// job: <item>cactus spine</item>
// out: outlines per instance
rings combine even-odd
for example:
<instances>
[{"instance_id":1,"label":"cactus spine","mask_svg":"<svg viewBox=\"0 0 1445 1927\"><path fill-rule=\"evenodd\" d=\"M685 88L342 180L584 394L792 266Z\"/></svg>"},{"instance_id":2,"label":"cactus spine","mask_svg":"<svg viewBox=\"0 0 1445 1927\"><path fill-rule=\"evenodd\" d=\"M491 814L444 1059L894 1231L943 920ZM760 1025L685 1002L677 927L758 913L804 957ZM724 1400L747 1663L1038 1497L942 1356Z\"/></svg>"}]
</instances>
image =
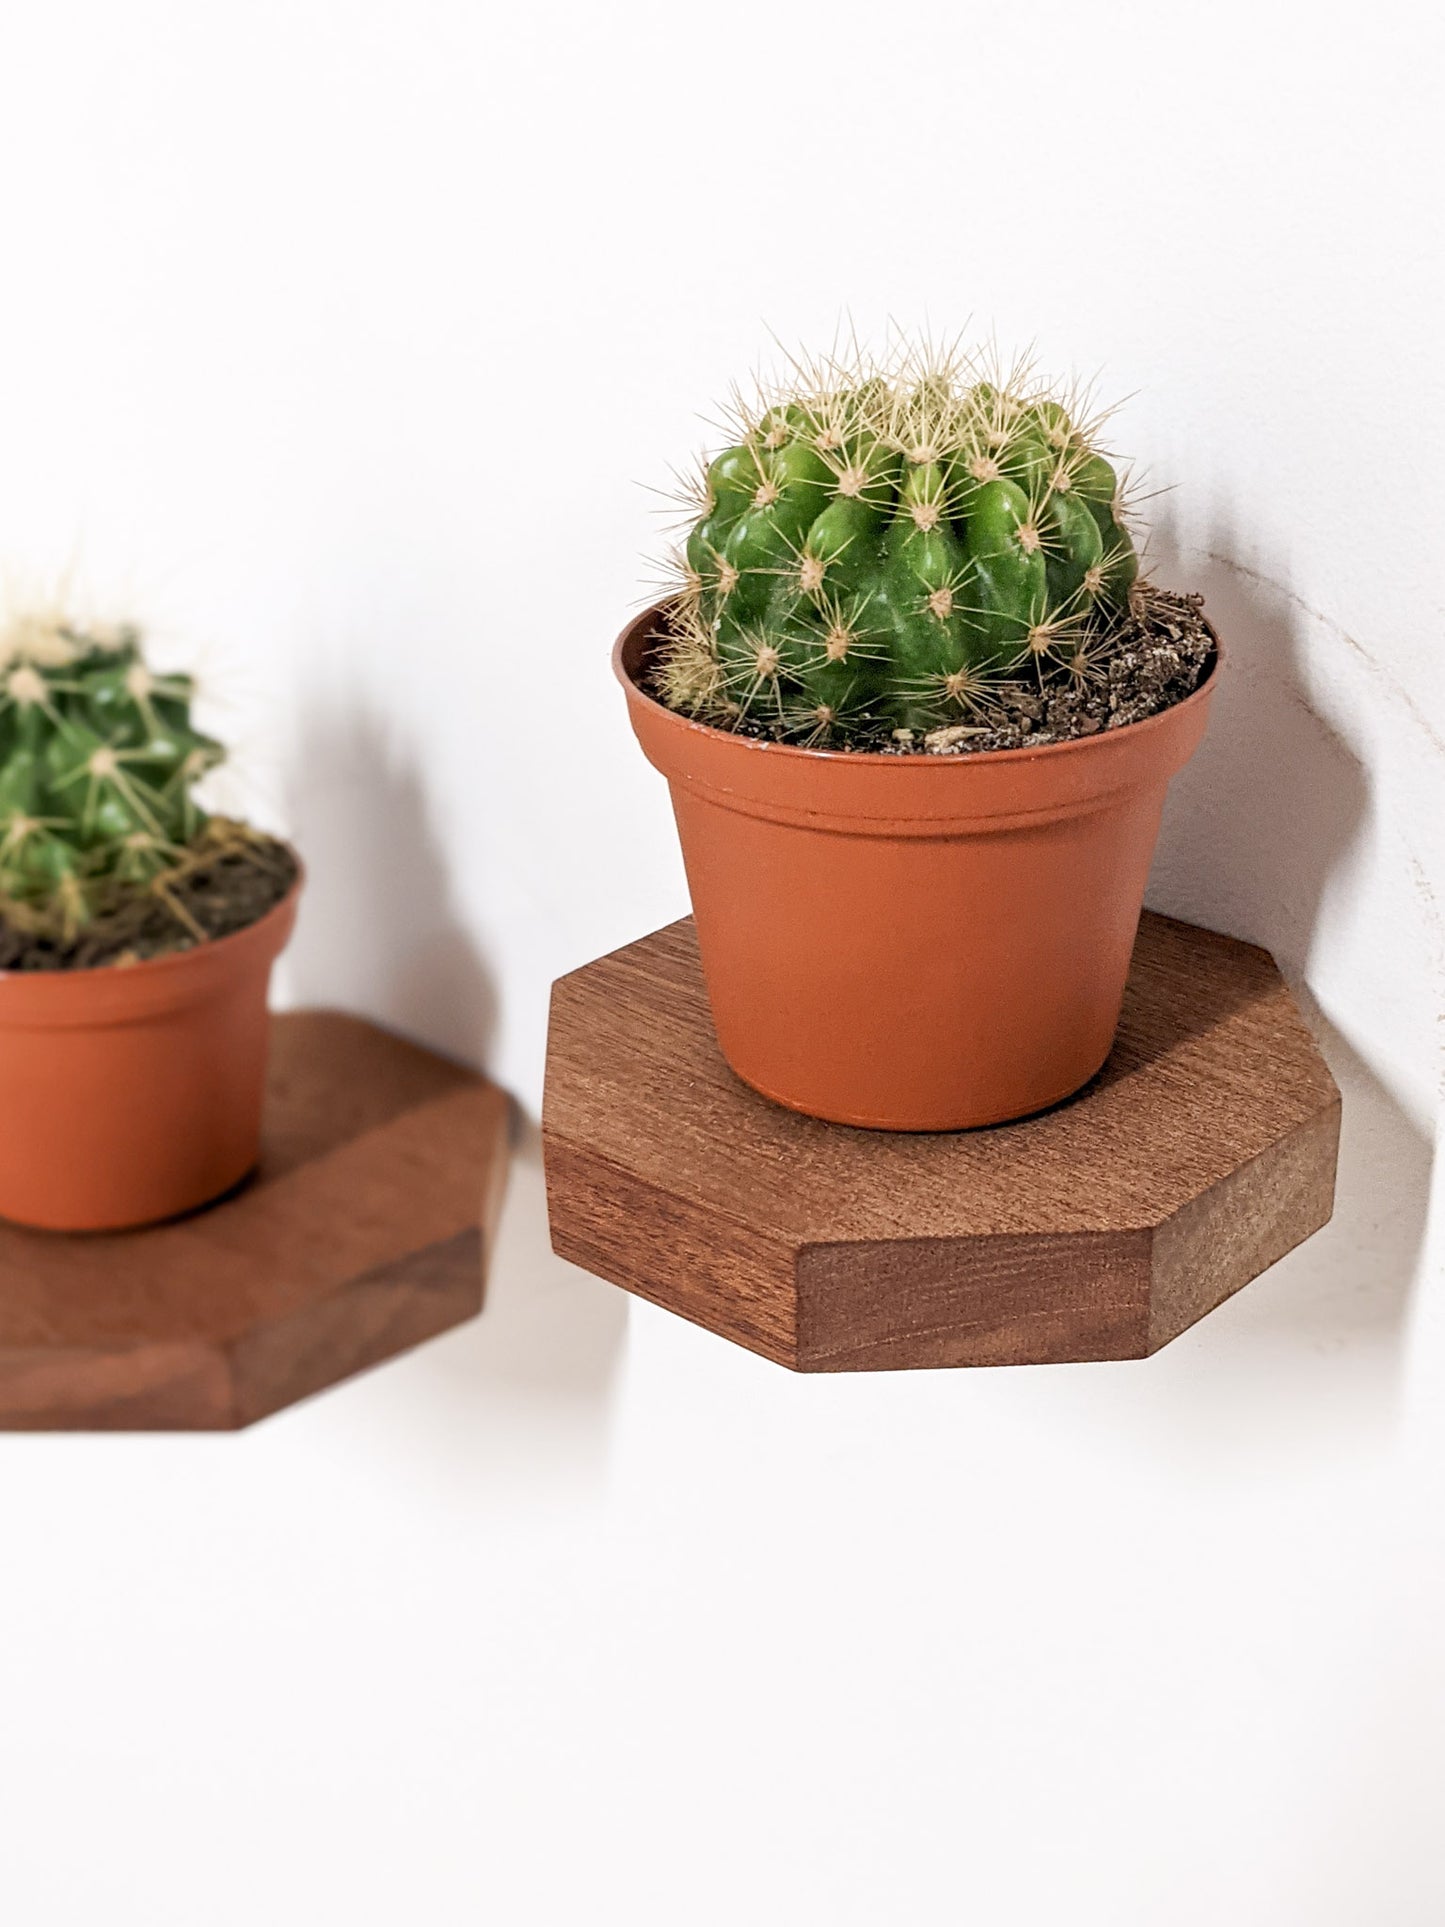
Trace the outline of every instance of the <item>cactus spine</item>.
<instances>
[{"instance_id":1,"label":"cactus spine","mask_svg":"<svg viewBox=\"0 0 1445 1927\"><path fill-rule=\"evenodd\" d=\"M18 927L67 940L130 893L152 889L164 898L168 879L183 869L209 834L209 819L194 797L195 784L224 758L221 745L191 726L192 678L154 673L145 662L139 632L129 627L110 632L81 629L61 619L37 616L14 620L0 637L0 914Z\"/></svg>"},{"instance_id":2,"label":"cactus spine","mask_svg":"<svg viewBox=\"0 0 1445 1927\"><path fill-rule=\"evenodd\" d=\"M962 359L903 350L886 367L832 362L798 370L792 389L735 410L736 440L710 461L697 492L671 597L660 678L666 701L723 727L762 725L785 739L823 742L890 727L923 731L985 710L1002 679L1090 673L1101 640L1127 607L1139 567L1114 468L1096 440L1096 424L1024 375L1000 380Z\"/></svg>"}]
</instances>

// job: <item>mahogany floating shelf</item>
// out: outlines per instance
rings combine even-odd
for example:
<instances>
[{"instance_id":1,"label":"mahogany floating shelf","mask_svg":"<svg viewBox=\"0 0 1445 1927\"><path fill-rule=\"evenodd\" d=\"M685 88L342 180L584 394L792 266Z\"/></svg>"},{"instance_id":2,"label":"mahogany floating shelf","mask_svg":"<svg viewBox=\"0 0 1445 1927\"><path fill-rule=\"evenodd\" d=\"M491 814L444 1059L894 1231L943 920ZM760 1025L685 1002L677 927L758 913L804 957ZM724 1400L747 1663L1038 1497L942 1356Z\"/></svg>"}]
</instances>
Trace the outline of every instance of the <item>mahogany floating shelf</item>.
<instances>
[{"instance_id":1,"label":"mahogany floating shelf","mask_svg":"<svg viewBox=\"0 0 1445 1927\"><path fill-rule=\"evenodd\" d=\"M450 1328L481 1310L485 1267L508 1157L508 1100L482 1077L358 1019L334 1013L301 1011L275 1018L261 1161L256 1174L226 1198L182 1219L132 1232L67 1235L0 1225L0 1430L181 1430L238 1428Z\"/></svg>"},{"instance_id":2,"label":"mahogany floating shelf","mask_svg":"<svg viewBox=\"0 0 1445 1927\"><path fill-rule=\"evenodd\" d=\"M784 1110L746 1088L724 1065L713 1036L690 918L559 979L553 990L543 1125L552 1242L558 1254L773 1361L807 1372L1122 1359L1154 1353L1327 1222L1332 1210L1340 1110L1339 1092L1270 956L1260 948L1147 912L1139 930L1117 1043L1103 1071L1073 1100L1020 1123L961 1133L898 1136L826 1124Z\"/></svg>"}]
</instances>

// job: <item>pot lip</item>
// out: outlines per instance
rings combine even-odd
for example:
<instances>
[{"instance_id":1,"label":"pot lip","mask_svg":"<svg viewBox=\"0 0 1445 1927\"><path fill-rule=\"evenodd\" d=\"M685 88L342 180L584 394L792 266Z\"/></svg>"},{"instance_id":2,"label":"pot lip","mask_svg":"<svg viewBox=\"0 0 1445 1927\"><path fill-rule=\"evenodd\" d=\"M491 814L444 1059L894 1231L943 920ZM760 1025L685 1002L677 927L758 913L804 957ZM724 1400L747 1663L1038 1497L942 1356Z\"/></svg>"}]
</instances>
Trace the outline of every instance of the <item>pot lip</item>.
<instances>
[{"instance_id":1,"label":"pot lip","mask_svg":"<svg viewBox=\"0 0 1445 1927\"><path fill-rule=\"evenodd\" d=\"M813 767L841 766L899 770L982 768L1036 764L1042 759L1089 753L1106 744L1137 739L1140 734L1166 726L1171 720L1212 697L1228 654L1211 623L1204 621L1214 646L1214 657L1205 676L1187 697L1135 722L1114 729L1039 746L981 751L974 755L958 756L816 749L745 736L704 723L667 707L641 687L626 667L623 652L641 625L655 621L665 605L659 601L646 608L624 626L610 653L613 671L628 697L663 722L698 736Z\"/></svg>"},{"instance_id":2,"label":"pot lip","mask_svg":"<svg viewBox=\"0 0 1445 1927\"><path fill-rule=\"evenodd\" d=\"M242 943L294 913L297 899L307 879L305 867L293 844L279 838L296 863L296 875L286 894L260 917L223 937L211 939L182 951L171 952L122 966L115 963L52 971L0 970L0 995L10 985L64 984L89 985L118 980L158 982L167 975L177 975L201 961Z\"/></svg>"}]
</instances>

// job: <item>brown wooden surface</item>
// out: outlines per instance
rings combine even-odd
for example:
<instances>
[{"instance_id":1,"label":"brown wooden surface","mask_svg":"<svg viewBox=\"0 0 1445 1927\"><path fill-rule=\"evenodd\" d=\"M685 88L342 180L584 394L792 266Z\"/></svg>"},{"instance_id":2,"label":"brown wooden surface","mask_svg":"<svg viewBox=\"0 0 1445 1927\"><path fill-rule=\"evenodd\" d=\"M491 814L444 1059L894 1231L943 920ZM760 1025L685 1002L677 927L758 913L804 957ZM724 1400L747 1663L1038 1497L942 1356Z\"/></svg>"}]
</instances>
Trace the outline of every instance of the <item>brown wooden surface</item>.
<instances>
[{"instance_id":1,"label":"brown wooden surface","mask_svg":"<svg viewBox=\"0 0 1445 1927\"><path fill-rule=\"evenodd\" d=\"M461 1322L481 1309L485 1263L507 1162L508 1108L504 1095L477 1075L354 1017L301 1011L275 1018L261 1163L255 1175L226 1199L181 1220L133 1232L70 1236L0 1225L0 1429L207 1429L239 1427Z\"/></svg>"},{"instance_id":2,"label":"brown wooden surface","mask_svg":"<svg viewBox=\"0 0 1445 1927\"><path fill-rule=\"evenodd\" d=\"M711 1028L690 919L681 921L562 979L554 986L543 1129L553 1241L559 1254L778 1362L810 1371L1138 1357L1168 1341L1327 1221L1332 1207L1339 1094L1271 958L1261 949L1147 912L1140 929L1116 1047L1100 1075L1074 1099L1034 1119L975 1132L894 1136L826 1124L784 1111L743 1086L722 1063Z\"/></svg>"}]
</instances>

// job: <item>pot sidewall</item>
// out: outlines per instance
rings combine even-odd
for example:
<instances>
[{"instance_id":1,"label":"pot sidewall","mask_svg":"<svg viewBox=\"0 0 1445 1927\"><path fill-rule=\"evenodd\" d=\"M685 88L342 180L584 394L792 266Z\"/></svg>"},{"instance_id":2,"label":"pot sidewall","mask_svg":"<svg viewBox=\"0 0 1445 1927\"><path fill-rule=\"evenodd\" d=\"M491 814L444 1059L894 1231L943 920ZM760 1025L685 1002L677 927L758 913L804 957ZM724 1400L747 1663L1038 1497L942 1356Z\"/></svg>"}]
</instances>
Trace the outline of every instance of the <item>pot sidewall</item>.
<instances>
[{"instance_id":1,"label":"pot sidewall","mask_svg":"<svg viewBox=\"0 0 1445 1927\"><path fill-rule=\"evenodd\" d=\"M287 896L251 926L191 950L119 968L0 975L0 1217L38 1228L67 1231L121 1229L173 1217L208 1202L240 1182L257 1161L269 1035L268 996L271 967L292 933L303 879L299 874Z\"/></svg>"},{"instance_id":2,"label":"pot sidewall","mask_svg":"<svg viewBox=\"0 0 1445 1927\"><path fill-rule=\"evenodd\" d=\"M892 1130L950 1130L1009 1120L1061 1101L1100 1069L1113 1039L1168 783L1201 740L1220 665L1190 697L1142 723L1065 744L965 757L844 755L761 743L694 723L654 702L636 684L650 613L624 631L615 659L643 751L668 780L686 866L706 986L722 1053L741 1079L780 1103L828 1120Z\"/></svg>"}]
</instances>

